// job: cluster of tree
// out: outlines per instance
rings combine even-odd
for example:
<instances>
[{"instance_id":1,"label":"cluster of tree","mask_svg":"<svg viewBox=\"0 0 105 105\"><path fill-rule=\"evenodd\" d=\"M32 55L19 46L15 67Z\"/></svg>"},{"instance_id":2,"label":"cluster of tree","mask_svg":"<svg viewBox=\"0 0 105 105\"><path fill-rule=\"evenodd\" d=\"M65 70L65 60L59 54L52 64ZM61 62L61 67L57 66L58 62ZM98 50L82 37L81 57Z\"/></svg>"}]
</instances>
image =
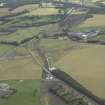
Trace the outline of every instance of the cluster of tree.
<instances>
[{"instance_id":1,"label":"cluster of tree","mask_svg":"<svg viewBox=\"0 0 105 105\"><path fill-rule=\"evenodd\" d=\"M86 20L87 19L92 17L93 16L89 14L85 14L84 13L80 14L71 14L69 17L69 15L64 17L64 20L63 18L59 25L62 27L67 27L67 25L70 29L71 28L78 25L82 22Z\"/></svg>"},{"instance_id":2,"label":"cluster of tree","mask_svg":"<svg viewBox=\"0 0 105 105\"><path fill-rule=\"evenodd\" d=\"M29 37L22 40L21 40L20 44L23 44L28 42L36 37L37 36L32 36L34 37Z\"/></svg>"},{"instance_id":3,"label":"cluster of tree","mask_svg":"<svg viewBox=\"0 0 105 105\"><path fill-rule=\"evenodd\" d=\"M105 14L105 5L104 7L100 6L101 7L94 8L90 8L90 9L89 13L92 14Z\"/></svg>"},{"instance_id":4,"label":"cluster of tree","mask_svg":"<svg viewBox=\"0 0 105 105\"><path fill-rule=\"evenodd\" d=\"M22 15L29 12L28 10L26 10L16 13L11 13L11 14L0 17L0 20L5 20L9 18L14 17L21 15Z\"/></svg>"},{"instance_id":5,"label":"cluster of tree","mask_svg":"<svg viewBox=\"0 0 105 105\"><path fill-rule=\"evenodd\" d=\"M7 28L9 29L5 28L1 28L0 30L1 34L2 32L6 33L4 32L9 33L13 33L17 31L17 29L13 28Z\"/></svg>"},{"instance_id":6,"label":"cluster of tree","mask_svg":"<svg viewBox=\"0 0 105 105\"><path fill-rule=\"evenodd\" d=\"M52 15L50 16L26 16L14 17L10 18L12 17L8 18L10 17L4 18L2 17L1 19L2 21L1 25L3 25L7 24L7 22L12 23L10 24L9 25L6 29L5 27L1 29L1 31L4 30L4 31L9 30L13 28L13 30L19 28L24 28L37 26L41 26L50 24L54 24L60 21L62 17L62 15Z\"/></svg>"},{"instance_id":7,"label":"cluster of tree","mask_svg":"<svg viewBox=\"0 0 105 105\"><path fill-rule=\"evenodd\" d=\"M19 42L20 41L8 41L2 40L1 39L0 44L5 44L9 45L18 46L22 44L26 43L35 38L37 36L31 36L33 37L29 37L24 39Z\"/></svg>"},{"instance_id":8,"label":"cluster of tree","mask_svg":"<svg viewBox=\"0 0 105 105\"><path fill-rule=\"evenodd\" d=\"M101 7L105 7L105 4L102 2L105 2L104 0L100 0L95 2L96 5Z\"/></svg>"},{"instance_id":9,"label":"cluster of tree","mask_svg":"<svg viewBox=\"0 0 105 105\"><path fill-rule=\"evenodd\" d=\"M60 97L66 104L67 102L67 105L88 105L88 103L83 100L83 98L79 97L78 97L72 93L75 93L72 91L75 91L70 89L70 91L67 91L67 90L64 86L60 84L61 85L58 85L54 87L52 87L48 90L51 90L49 91L56 95Z\"/></svg>"},{"instance_id":10,"label":"cluster of tree","mask_svg":"<svg viewBox=\"0 0 105 105\"><path fill-rule=\"evenodd\" d=\"M20 44L16 41L2 41L1 39L0 44L5 44L9 45L18 46Z\"/></svg>"},{"instance_id":11,"label":"cluster of tree","mask_svg":"<svg viewBox=\"0 0 105 105\"><path fill-rule=\"evenodd\" d=\"M14 25L13 27L18 28L23 28L34 27L45 26L43 25L54 24L58 22L52 22L54 21L50 22L44 22L32 23L27 23Z\"/></svg>"},{"instance_id":12,"label":"cluster of tree","mask_svg":"<svg viewBox=\"0 0 105 105\"><path fill-rule=\"evenodd\" d=\"M105 45L105 40L100 40L96 39L94 40L90 39L92 40L87 40L87 43L91 43L98 44Z\"/></svg>"}]
</instances>

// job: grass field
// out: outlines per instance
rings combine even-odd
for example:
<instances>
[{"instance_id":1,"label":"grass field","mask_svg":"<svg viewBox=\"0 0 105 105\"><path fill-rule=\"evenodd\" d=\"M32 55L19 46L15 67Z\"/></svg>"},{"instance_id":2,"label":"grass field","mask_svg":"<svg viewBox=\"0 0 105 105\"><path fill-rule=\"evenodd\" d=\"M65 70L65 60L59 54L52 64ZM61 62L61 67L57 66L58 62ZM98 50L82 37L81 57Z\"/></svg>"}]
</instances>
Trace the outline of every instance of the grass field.
<instances>
[{"instance_id":1,"label":"grass field","mask_svg":"<svg viewBox=\"0 0 105 105\"><path fill-rule=\"evenodd\" d=\"M50 58L53 64L55 62L64 56L69 52L74 50L79 49L83 47L83 44L77 43L69 40L65 40L51 39L44 39L43 41L42 39L41 45L44 49L46 53Z\"/></svg>"},{"instance_id":2,"label":"grass field","mask_svg":"<svg viewBox=\"0 0 105 105\"><path fill-rule=\"evenodd\" d=\"M0 36L0 40L9 41L18 41L19 42L24 39L30 37L37 35L40 31L40 28L36 27L33 27L31 28L26 29L28 28L25 29L21 29L16 31L16 32L6 36L7 35L4 35Z\"/></svg>"},{"instance_id":3,"label":"grass field","mask_svg":"<svg viewBox=\"0 0 105 105\"><path fill-rule=\"evenodd\" d=\"M5 51L10 53L10 54L6 53L4 53L4 59L3 61L0 61L0 80L2 80L9 79L7 80L14 79L40 79L41 75L41 70L39 66L37 64L32 58L32 57L29 56L27 57L28 54L26 50L22 47L18 47L18 48L15 49L17 50L14 50L16 53L16 57L14 58L10 58L11 54L12 54L13 54L11 50L11 52L7 51L9 50ZM47 56L49 57L50 61L52 64L57 61L62 57L66 55L69 52L83 47L84 46L75 42L73 42L69 40L65 40L49 39L43 39L41 42L41 46L43 47L45 51ZM31 45L33 43L29 43L28 48L33 49ZM38 56L37 52L34 52L36 56L37 54ZM5 58L6 55L7 58ZM14 49L10 49L12 50ZM9 60L6 60L7 59Z\"/></svg>"},{"instance_id":4,"label":"grass field","mask_svg":"<svg viewBox=\"0 0 105 105\"><path fill-rule=\"evenodd\" d=\"M105 78L105 52L104 54L105 50L105 46L94 45L90 45L92 46L85 48L73 51L65 56L66 57L60 58L62 59L58 61L56 65L60 68L64 70L64 71L68 73L72 76L82 84L89 89L95 94L105 99L105 82L104 84Z\"/></svg>"},{"instance_id":5,"label":"grass field","mask_svg":"<svg viewBox=\"0 0 105 105\"><path fill-rule=\"evenodd\" d=\"M104 27L105 27L105 23L104 18L105 20L105 15L94 15L93 18L88 19L80 25L76 28L78 28L83 29L81 28L86 29L87 28L88 30L89 26L91 28L95 28L99 27L97 28Z\"/></svg>"},{"instance_id":6,"label":"grass field","mask_svg":"<svg viewBox=\"0 0 105 105\"><path fill-rule=\"evenodd\" d=\"M36 4L28 4L30 5L26 5L20 6L13 10L12 13L15 13L20 12L26 10L31 11L36 9L37 7L38 9L38 5Z\"/></svg>"},{"instance_id":7,"label":"grass field","mask_svg":"<svg viewBox=\"0 0 105 105\"><path fill-rule=\"evenodd\" d=\"M21 83L20 84L18 80L14 80L12 81L0 81L3 82L8 83L8 84L16 89L17 89L17 93L16 93L12 96L7 99L1 99L0 97L0 105L41 105L39 104L40 100L39 102L40 88L40 81L38 80L25 80Z\"/></svg>"},{"instance_id":8,"label":"grass field","mask_svg":"<svg viewBox=\"0 0 105 105\"><path fill-rule=\"evenodd\" d=\"M105 48L104 46L94 45L87 45L74 42L73 42L69 40L44 39L43 41L42 39L41 45L44 47L45 51L52 63L54 63L57 67L62 69L71 75L94 93L99 96L105 99L105 85L104 80L105 82L105 75L104 77L105 71ZM21 57L17 57L16 59L0 61L0 80L17 80L22 79L26 80L21 84L22 85L18 84L18 81L5 81L8 83L12 85L17 88L19 92L9 99L5 100L0 99L0 105L38 105L38 97L35 97L39 94L36 94L36 96L33 96L33 92L35 88L38 88L39 84L40 83L36 80L41 78L41 70L37 63L33 61L33 60L30 56L26 57L27 56L23 56ZM34 36L32 35L37 35L41 30L45 30L49 31L50 30L52 32L58 30L58 26L56 25L48 25L44 26L38 27L33 27L29 29L20 29L16 32L10 35L6 36L0 36L0 40L15 41L19 41L27 37ZM48 15L57 14L58 10L56 9L50 8L37 8L33 6L35 5L31 5L27 6L23 6L18 8L11 12L19 12L27 9L31 12L27 14L30 15L35 15L33 16L40 15ZM88 29L92 27L94 28L99 27L105 27L105 23L104 18L105 20L105 15L94 15L94 17L86 21L76 28L79 30L80 29ZM8 52L10 48L14 46L0 45L0 54L3 54L4 52ZM19 48L17 52L18 54L22 55L25 51L21 48ZM6 26L0 26L6 28L8 28L9 27L11 23L7 22ZM29 79L37 79L35 80L27 80Z\"/></svg>"},{"instance_id":9,"label":"grass field","mask_svg":"<svg viewBox=\"0 0 105 105\"><path fill-rule=\"evenodd\" d=\"M104 22L105 16L105 15L94 15L94 17L89 19L82 24L81 27L87 27L94 26L92 27L96 26L94 27L99 26L105 26L105 20Z\"/></svg>"},{"instance_id":10,"label":"grass field","mask_svg":"<svg viewBox=\"0 0 105 105\"><path fill-rule=\"evenodd\" d=\"M8 8L0 8L0 16L3 16L11 14L10 13L8 10L10 9Z\"/></svg>"},{"instance_id":11,"label":"grass field","mask_svg":"<svg viewBox=\"0 0 105 105\"><path fill-rule=\"evenodd\" d=\"M39 79L41 78L41 69L33 59L29 56L28 57L24 56L22 57L18 57L14 59L8 60L4 59L3 61L0 61L0 80L7 80L9 81L3 81L8 83L17 89L17 93L8 99L0 99L0 105L39 105L39 88L40 90L39 84L40 84L38 80ZM0 36L0 40L11 41L18 41L18 42L23 39L27 37L30 37L37 34L42 28L46 29L50 26L45 26L47 27L41 27L40 29L37 27L30 28L30 30L26 29L20 29L16 32L7 36ZM52 9L46 8L47 9L41 8L37 8L32 5L26 5L28 6L23 6L15 9L12 13L20 12L26 9L30 11L31 12L27 14L29 15L52 15L57 13L58 12L56 9ZM61 44L64 46L59 48L61 52L62 48L64 51L64 47L66 44L66 42L63 42L63 41L59 43L56 41L52 40L48 41L47 40L42 42L42 46L44 43L44 46L46 49L47 52L50 48L55 48L56 54L58 50L57 46L58 47ZM0 54L4 56L6 56L6 52L9 52L10 48L12 51L12 47L8 45L0 45ZM11 20L10 22L6 23L5 25L1 26L0 27L5 29L6 28L10 27L12 24ZM25 50L21 48L16 49L18 50L17 53L21 55L21 54L25 53ZM0 13L3 12L1 15L7 15L5 14L9 11L2 12L5 10L1 10ZM25 81L20 84L19 81L13 81L16 80L20 80L22 79ZM57 56L54 52L53 58L54 57ZM51 44L48 43L52 42L51 43ZM63 50L62 52L64 52ZM11 56L10 54L9 56ZM1 83L2 81L0 81ZM52 50L51 51L52 53ZM31 80L28 80L29 79ZM35 92L37 93L34 93Z\"/></svg>"},{"instance_id":12,"label":"grass field","mask_svg":"<svg viewBox=\"0 0 105 105\"><path fill-rule=\"evenodd\" d=\"M20 12L26 10L28 10L30 12L27 14L36 16L40 15L38 16L45 15L49 15L58 14L58 9L52 8L39 8L37 4L29 4L31 5L27 5L21 6L13 10L12 13Z\"/></svg>"},{"instance_id":13,"label":"grass field","mask_svg":"<svg viewBox=\"0 0 105 105\"><path fill-rule=\"evenodd\" d=\"M55 25L51 24L49 25L48 25L37 27L22 28L20 28L15 32L11 34L7 35L2 35L0 36L0 40L7 41L18 41L18 42L28 37L34 36L41 32L43 30L49 32L50 35L50 32L54 32L58 30L58 26L56 23ZM7 29L11 26L11 22L9 23L8 23L2 26L0 26L0 29L4 29L7 28ZM39 21L40 23L40 20Z\"/></svg>"},{"instance_id":14,"label":"grass field","mask_svg":"<svg viewBox=\"0 0 105 105\"><path fill-rule=\"evenodd\" d=\"M13 46L4 45L0 45L0 55L2 55L6 52L13 48Z\"/></svg>"},{"instance_id":15,"label":"grass field","mask_svg":"<svg viewBox=\"0 0 105 105\"><path fill-rule=\"evenodd\" d=\"M52 8L37 8L36 10L32 10L30 13L30 15L36 15L34 16L38 15L36 16L40 15L38 16L45 15L49 15L58 14L58 9Z\"/></svg>"},{"instance_id":16,"label":"grass field","mask_svg":"<svg viewBox=\"0 0 105 105\"><path fill-rule=\"evenodd\" d=\"M29 57L25 58L18 58L14 60L1 61L0 64L0 80L9 80L16 79L14 80L19 79L40 79L41 77L41 70L37 64L38 63L34 63L33 59Z\"/></svg>"}]
</instances>

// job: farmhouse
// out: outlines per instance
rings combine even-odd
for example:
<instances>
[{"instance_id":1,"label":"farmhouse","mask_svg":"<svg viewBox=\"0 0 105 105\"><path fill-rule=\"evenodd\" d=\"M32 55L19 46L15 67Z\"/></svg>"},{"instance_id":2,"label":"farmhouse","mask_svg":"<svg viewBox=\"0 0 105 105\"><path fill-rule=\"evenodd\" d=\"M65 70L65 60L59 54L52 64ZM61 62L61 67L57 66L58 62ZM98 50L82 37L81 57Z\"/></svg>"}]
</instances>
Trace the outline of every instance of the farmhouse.
<instances>
[{"instance_id":1,"label":"farmhouse","mask_svg":"<svg viewBox=\"0 0 105 105\"><path fill-rule=\"evenodd\" d=\"M78 40L79 41L80 40L87 41L87 40L97 36L98 35L100 31L91 31L89 32L77 32L79 33L75 32L72 32L68 33L69 38L73 39L74 40Z\"/></svg>"}]
</instances>

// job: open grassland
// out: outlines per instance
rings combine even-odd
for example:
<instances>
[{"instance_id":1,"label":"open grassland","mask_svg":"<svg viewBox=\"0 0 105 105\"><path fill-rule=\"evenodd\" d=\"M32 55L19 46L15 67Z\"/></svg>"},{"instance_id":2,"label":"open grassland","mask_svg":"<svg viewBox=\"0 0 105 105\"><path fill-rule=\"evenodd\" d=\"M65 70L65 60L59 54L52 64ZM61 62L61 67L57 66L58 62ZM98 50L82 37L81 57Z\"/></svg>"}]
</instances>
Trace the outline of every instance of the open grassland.
<instances>
[{"instance_id":1,"label":"open grassland","mask_svg":"<svg viewBox=\"0 0 105 105\"><path fill-rule=\"evenodd\" d=\"M30 28L26 29L28 28L22 30L22 29L19 30L14 33L11 34L6 36L7 35L4 35L0 36L0 40L7 41L12 41L10 42L15 41L20 42L22 40L26 38L31 37L37 35L40 31L38 30L41 30L37 27L32 27L34 28Z\"/></svg>"},{"instance_id":2,"label":"open grassland","mask_svg":"<svg viewBox=\"0 0 105 105\"><path fill-rule=\"evenodd\" d=\"M58 9L52 8L42 8L40 7L36 4L29 4L31 5L27 5L21 6L13 10L12 13L15 13L20 12L26 10L27 10L30 12L27 14L32 15L38 16L45 15L49 15L58 14Z\"/></svg>"},{"instance_id":3,"label":"open grassland","mask_svg":"<svg viewBox=\"0 0 105 105\"><path fill-rule=\"evenodd\" d=\"M74 50L79 49L83 47L83 44L77 43L69 40L65 40L51 39L45 39L41 41L41 45L44 49L46 53L52 62L53 63L60 59L60 58L64 56L69 52Z\"/></svg>"},{"instance_id":4,"label":"open grassland","mask_svg":"<svg viewBox=\"0 0 105 105\"><path fill-rule=\"evenodd\" d=\"M58 9L52 8L37 8L36 10L30 11L30 15L35 15L39 16L44 15L51 15L58 14Z\"/></svg>"},{"instance_id":5,"label":"open grassland","mask_svg":"<svg viewBox=\"0 0 105 105\"><path fill-rule=\"evenodd\" d=\"M105 15L94 15L93 18L88 19L80 25L79 24L79 28L83 28L96 27L105 27L105 20L104 22L105 18Z\"/></svg>"},{"instance_id":6,"label":"open grassland","mask_svg":"<svg viewBox=\"0 0 105 105\"><path fill-rule=\"evenodd\" d=\"M57 62L56 66L64 70L71 75L94 93L99 96L103 98L105 98L105 91L104 93L105 87L105 83L104 85L105 78L104 73L105 75L105 69L104 71L105 65L105 47L103 46L96 46L92 45L86 46L79 43L76 43L69 40L61 40L51 39L53 40L47 39L49 40L42 40L41 44L44 48L46 53L49 57L53 63L62 58L61 60ZM30 56L26 57L22 56L24 57L17 57L16 59L12 60L8 60L0 61L0 80L23 79L40 79L41 77L41 70L37 63L33 61L33 60ZM59 30L57 25L47 25L45 26L37 27L33 27L29 29L25 28L24 29L20 29L16 32L7 36L0 36L0 40L13 41L19 41L27 37L34 36L32 35L36 35L42 30L50 30L51 32ZM22 88L27 87L26 84L22 87L21 86L21 84L19 87L21 91L16 95L18 96L14 96L6 101L0 99L1 105L14 105L17 101L17 105L36 105L32 103L37 102L34 96L34 99L29 97L30 92L34 82L27 82L30 84L29 87L31 86L30 90L26 88ZM94 17L89 19L79 26L78 29L82 28L97 27L104 27L105 25L105 15L94 15ZM29 6L28 8L30 12L29 11L28 15L36 15L34 16L43 15L50 15L57 14L58 10L56 9L50 8L36 8ZM7 45L0 45L0 53L8 52L8 49L11 47ZM13 12L20 11L26 9L26 7L25 6L17 8L18 9ZM19 52L21 56L24 51L22 48L18 49L18 54ZM5 26L0 26L6 28L10 27L11 23L8 22ZM10 84L12 84L17 87L19 86L15 84L17 82L10 82ZM23 94L23 96L18 95ZM79 50L74 50L74 49L78 49ZM79 48L84 47L81 49ZM27 100L30 99L30 101Z\"/></svg>"},{"instance_id":7,"label":"open grassland","mask_svg":"<svg viewBox=\"0 0 105 105\"><path fill-rule=\"evenodd\" d=\"M17 79L16 81L14 80L12 81L0 81L3 82L8 83L8 84L16 89L17 89L17 93L16 93L12 96L7 99L0 99L0 105L41 105L39 104L40 100L39 102L40 88L40 81L38 80L24 80L21 84Z\"/></svg>"},{"instance_id":8,"label":"open grassland","mask_svg":"<svg viewBox=\"0 0 105 105\"><path fill-rule=\"evenodd\" d=\"M14 47L12 46L4 45L0 45L0 55L2 55Z\"/></svg>"},{"instance_id":9,"label":"open grassland","mask_svg":"<svg viewBox=\"0 0 105 105\"><path fill-rule=\"evenodd\" d=\"M11 16L7 17L7 20L3 21L1 18L0 25L0 29L1 33L3 30L4 32L10 30L13 30L13 32L17 30L20 30L18 31L15 33L8 35L10 36L2 35L0 37L1 39L5 39L6 36L8 40L9 39L18 39L21 33L24 34L29 34L28 32L24 33L22 32L24 31L28 30L27 29L27 28L31 28L34 27L34 31L35 33L38 29L37 28L39 27L35 27L36 24L37 26L39 21L39 25L41 24L43 26L43 25L54 21L54 23L57 19L57 21L61 18L57 17L49 17L52 15L56 15L58 13L58 9L52 8L36 8L36 5L34 8L34 5L30 5L26 6L27 5L20 7L19 7L12 11L11 12ZM27 10L30 12L26 13L20 14L17 16L12 16L13 13L17 13L21 12ZM1 12L3 13L10 12L8 9L7 11L5 7L4 10L2 8ZM21 31L19 27L21 27L23 31L21 32L18 32L20 31ZM42 26L41 28L39 29L42 29ZM11 31L9 32L13 33ZM39 16L41 17L38 17ZM36 31L35 29L36 28ZM18 36L17 34L18 33Z\"/></svg>"},{"instance_id":10,"label":"open grassland","mask_svg":"<svg viewBox=\"0 0 105 105\"><path fill-rule=\"evenodd\" d=\"M26 28L20 29L13 33L8 35L1 35L0 37L0 41L6 41L13 42L14 41L21 42L21 40L25 40L23 39L27 38L37 35L35 36L39 35L40 32L43 32L43 30L46 31L48 31L50 35L51 32L54 32L58 30L58 25L57 24L53 25L51 24L49 25L48 25L37 27Z\"/></svg>"},{"instance_id":11,"label":"open grassland","mask_svg":"<svg viewBox=\"0 0 105 105\"><path fill-rule=\"evenodd\" d=\"M26 10L30 11L34 10L38 8L38 5L36 4L28 4L30 5L26 5L20 6L13 10L12 13L15 13L20 12Z\"/></svg>"},{"instance_id":12,"label":"open grassland","mask_svg":"<svg viewBox=\"0 0 105 105\"><path fill-rule=\"evenodd\" d=\"M9 9L10 8L0 8L0 16L2 16L9 15L10 14Z\"/></svg>"},{"instance_id":13,"label":"open grassland","mask_svg":"<svg viewBox=\"0 0 105 105\"><path fill-rule=\"evenodd\" d=\"M38 64L33 62L35 61L31 58L29 57L25 58L18 58L14 60L1 61L0 64L0 80L4 80L15 79L40 79L41 75L41 70L39 66L37 65Z\"/></svg>"},{"instance_id":14,"label":"open grassland","mask_svg":"<svg viewBox=\"0 0 105 105\"><path fill-rule=\"evenodd\" d=\"M3 62L1 59L0 64L0 80L11 79L39 79L41 76L41 70L39 66L38 64L37 66L37 61L36 63L30 55L29 57L29 53L22 47L19 47L14 51L13 52L17 53L14 55L17 57L13 57L11 56L15 54L13 53L12 52L13 48L12 50L11 48L11 52L9 52L10 50L9 51L7 50L2 57L4 56ZM41 46L43 47L45 51L47 56L48 56L50 61L52 64L58 60L62 57L64 56L70 51L81 48L83 46L69 40L65 40L49 39L43 39L41 42ZM35 55L36 56L38 55L36 51L34 52L33 52L33 48L32 45L31 47L32 43L29 43L27 46L28 49L29 47ZM39 57L38 59L40 60ZM9 53L8 55L8 51ZM6 60L7 59L9 60Z\"/></svg>"},{"instance_id":15,"label":"open grassland","mask_svg":"<svg viewBox=\"0 0 105 105\"><path fill-rule=\"evenodd\" d=\"M0 105L34 105L40 105L39 103L40 87L40 83L39 79L41 78L41 70L39 66L37 64L30 56L26 57L22 56L24 57L17 57L16 59L0 61L0 80L10 80L8 81L2 81L0 82L5 82L9 84L17 89L17 93L15 94L11 97L7 99L0 99ZM71 51L80 47L78 44L69 40L65 40L49 39L43 39L41 42L41 47L42 45L45 50L45 53L46 51L48 56L49 54L52 58L50 59L58 59L62 56L63 56L68 53L67 52ZM25 50L23 51L22 47L16 49L18 53L22 53L27 50ZM28 48L31 48L28 46L31 46L32 43L30 41L29 45L27 45ZM17 80L25 80L22 83ZM31 80L28 80L29 79ZM37 80L34 80L35 79ZM14 81L15 80L17 81Z\"/></svg>"},{"instance_id":16,"label":"open grassland","mask_svg":"<svg viewBox=\"0 0 105 105\"><path fill-rule=\"evenodd\" d=\"M20 42L22 40L26 38L31 37L37 35L35 36L39 35L40 32L44 33L42 32L48 32L49 36L51 33L51 36L53 32L57 32L59 29L59 28L58 24L47 24L49 25L44 25L43 27L43 25L39 27L34 27L24 28L20 28L15 32L11 34L7 35L1 35L0 37L0 41L16 41ZM0 26L0 28L6 28L7 27L8 28L11 23L7 23L6 25Z\"/></svg>"},{"instance_id":17,"label":"open grassland","mask_svg":"<svg viewBox=\"0 0 105 105\"><path fill-rule=\"evenodd\" d=\"M93 45L92 45L88 48L86 48L73 51L72 52L68 54L60 60L58 61L56 65L63 70L68 73L72 76L82 84L90 90L95 94L105 99L105 70L105 46Z\"/></svg>"}]
</instances>

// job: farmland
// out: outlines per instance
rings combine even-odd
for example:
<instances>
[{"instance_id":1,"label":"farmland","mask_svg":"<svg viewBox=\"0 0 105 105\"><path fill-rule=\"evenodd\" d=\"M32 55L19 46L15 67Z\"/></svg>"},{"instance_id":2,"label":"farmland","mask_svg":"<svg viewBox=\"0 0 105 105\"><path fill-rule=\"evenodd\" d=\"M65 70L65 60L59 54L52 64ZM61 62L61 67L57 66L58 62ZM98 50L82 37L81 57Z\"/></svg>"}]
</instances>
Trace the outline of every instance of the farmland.
<instances>
[{"instance_id":1,"label":"farmland","mask_svg":"<svg viewBox=\"0 0 105 105\"><path fill-rule=\"evenodd\" d=\"M0 99L0 104L3 105L39 105L39 93L40 95L39 91L40 92L39 88L40 84L40 80L25 80L21 83L20 84L18 80L14 80L12 81L0 81L3 82L8 83L10 85L16 89L17 89L17 92L12 96L7 99Z\"/></svg>"},{"instance_id":2,"label":"farmland","mask_svg":"<svg viewBox=\"0 0 105 105\"><path fill-rule=\"evenodd\" d=\"M94 17L89 19L82 24L81 27L96 27L105 26L105 21L104 23L105 15L94 15Z\"/></svg>"},{"instance_id":3,"label":"farmland","mask_svg":"<svg viewBox=\"0 0 105 105\"><path fill-rule=\"evenodd\" d=\"M105 15L94 15L93 18L88 19L84 22L80 24L80 25L75 28L78 30L83 30L86 29L84 30L93 29L104 29L105 25L104 18L105 20Z\"/></svg>"},{"instance_id":4,"label":"farmland","mask_svg":"<svg viewBox=\"0 0 105 105\"><path fill-rule=\"evenodd\" d=\"M9 14L10 13L8 9L10 8L1 8L0 11L0 16L4 16Z\"/></svg>"},{"instance_id":5,"label":"farmland","mask_svg":"<svg viewBox=\"0 0 105 105\"><path fill-rule=\"evenodd\" d=\"M61 19L61 16L56 14L58 13L58 10L57 9L51 8L38 8L34 10L34 9L31 10L29 9L29 13L23 14L24 15L14 16L5 17L5 18L3 21L1 18L0 25L0 42L1 40L4 41L19 41L28 37L30 37L34 35L37 35L41 30L45 30L49 28L49 24L54 23L55 23ZM33 7L32 5L26 8L25 6L21 7L19 7L16 9L12 11L12 13L16 12L17 13L28 9L29 8ZM11 33L6 35L5 34L5 33ZM53 26L52 30L54 28ZM4 33L3 35L1 34ZM46 26L43 26L44 25Z\"/></svg>"},{"instance_id":6,"label":"farmland","mask_svg":"<svg viewBox=\"0 0 105 105\"><path fill-rule=\"evenodd\" d=\"M105 48L104 46L91 44L81 43L75 42L71 40L67 39L59 39L42 38L40 43L46 54L49 59L49 63L56 66L58 68L60 68L72 76L82 84L85 86L95 94L99 96L104 99L105 99L105 83L104 85L105 78L104 73L105 75L105 69L104 71L105 65ZM6 100L0 99L0 105L38 105L39 97L40 92L39 91L41 75L42 75L42 71L40 67L37 63L37 62L33 60L29 53L24 47L24 46L28 48L38 59L41 63L42 65L43 63L37 53L38 53L34 48L33 43L37 40L33 40L25 45L20 46L16 46L5 44L0 44L0 78L1 82L5 82L13 86L17 89L17 93L13 96ZM0 16L6 16L4 20L0 19L0 33L5 32L3 33L5 34L0 34L0 41L11 42L15 41L19 43L20 42L25 39L28 38L39 35L45 33L43 32L48 32L49 35L54 32L60 31L57 22L61 20L63 15L59 13L59 9L55 8L44 8L38 7L39 5L30 4L30 5L19 6L10 11L6 8L0 8ZM93 15L93 17L88 19L75 28L74 26L71 30L71 27L70 30L77 31L93 29L104 29L105 27L105 15ZM16 14L16 17L12 14L17 13L27 10L27 12L20 15ZM105 38L105 36L99 36L97 38L101 39ZM23 82L19 84L19 80L24 80ZM7 34L4 33L9 31L10 32L12 33ZM76 12L76 14L80 14L82 12Z\"/></svg>"},{"instance_id":7,"label":"farmland","mask_svg":"<svg viewBox=\"0 0 105 105\"><path fill-rule=\"evenodd\" d=\"M104 76L105 72L104 67L105 69L105 53L104 55L105 47L103 46L96 45L92 45L89 47L73 51L69 53L64 57L57 62L56 65L56 66L62 68L60 69L64 70L71 75L80 82L94 93L99 96L103 98L105 98L105 92L104 94L105 84L102 82L105 81L105 77Z\"/></svg>"},{"instance_id":8,"label":"farmland","mask_svg":"<svg viewBox=\"0 0 105 105\"><path fill-rule=\"evenodd\" d=\"M0 46L0 55L1 55L13 48L13 46L1 45Z\"/></svg>"},{"instance_id":9,"label":"farmland","mask_svg":"<svg viewBox=\"0 0 105 105\"><path fill-rule=\"evenodd\" d=\"M35 64L32 58L17 58L16 60L12 60L1 62L0 63L0 73L1 77L0 75L0 80L11 80L16 79L14 80L23 79L40 79L41 75L41 71L38 65L36 64L38 63Z\"/></svg>"},{"instance_id":10,"label":"farmland","mask_svg":"<svg viewBox=\"0 0 105 105\"><path fill-rule=\"evenodd\" d=\"M40 79L41 77L41 70L39 66L38 64L37 66L37 62L34 62L33 58L29 56L26 55L29 55L23 47L17 47L16 49L12 50L12 47L11 50L6 50L2 57L4 56L4 60L2 61L1 59L0 64L0 75L1 73L0 79L2 80L9 79L7 80L16 79ZM44 49L46 53L46 55L50 58L50 62L53 63L57 61L62 57L66 55L69 51L75 50L81 48L83 48L83 44L78 45L77 43L71 41L71 43L69 40L65 40L49 39L43 39L41 43L41 45ZM10 57L12 53L13 55L12 51L16 51L15 52L15 57L11 58ZM31 50L32 49L33 49L31 45L31 43L28 43L30 44L26 46ZM31 51L37 56L38 55L36 51L35 52ZM6 55L8 60L5 59L5 57ZM11 52L6 52L9 51ZM9 60L8 58L9 55ZM38 58L40 61L39 57ZM6 74L4 73L7 72Z\"/></svg>"},{"instance_id":11,"label":"farmland","mask_svg":"<svg viewBox=\"0 0 105 105\"><path fill-rule=\"evenodd\" d=\"M70 42L69 40L64 41L62 40L49 40L43 39L45 40L42 40L41 44L45 50L47 55L50 57L51 63L57 62L55 64L55 66L64 70L71 75L85 86L89 87L87 88L89 89L97 95L103 98L105 97L104 91L105 85L101 82L99 81L103 81L105 80L104 75L104 68L105 64L103 63L105 62L104 55L105 46L91 45L84 45L82 44L78 45L78 44L74 42ZM14 60L5 61L1 61L0 66L1 71L0 72L1 76L0 77L2 79L40 79L41 75L41 71L39 65L38 67L37 63L34 63L33 59L29 57L24 58L24 55L23 58L18 58L18 57ZM93 75L93 74L97 74L98 75ZM23 51L22 49L19 51ZM7 65L6 67L4 66ZM4 73L7 72L6 74ZM24 66L25 65L27 66Z\"/></svg>"},{"instance_id":12,"label":"farmland","mask_svg":"<svg viewBox=\"0 0 105 105\"><path fill-rule=\"evenodd\" d=\"M48 15L58 14L58 10L60 9L48 8L44 8L46 9L38 9L30 11L30 15L32 15L36 16L37 14L37 16L40 15L38 16L45 15L47 14Z\"/></svg>"}]
</instances>

